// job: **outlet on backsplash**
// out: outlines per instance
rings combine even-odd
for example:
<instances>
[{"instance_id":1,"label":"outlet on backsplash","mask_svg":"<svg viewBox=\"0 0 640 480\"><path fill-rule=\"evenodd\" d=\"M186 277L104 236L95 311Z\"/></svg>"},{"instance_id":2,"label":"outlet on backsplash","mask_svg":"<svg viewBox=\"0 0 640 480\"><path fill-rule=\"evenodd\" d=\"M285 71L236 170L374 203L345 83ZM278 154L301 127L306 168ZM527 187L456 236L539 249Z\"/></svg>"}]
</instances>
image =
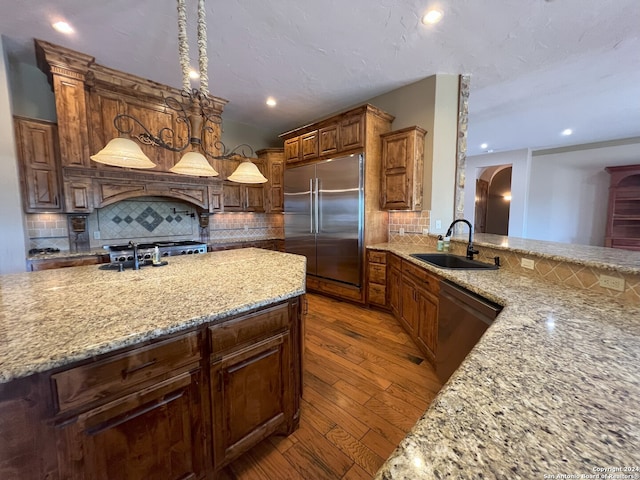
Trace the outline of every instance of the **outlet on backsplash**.
<instances>
[{"instance_id":1,"label":"outlet on backsplash","mask_svg":"<svg viewBox=\"0 0 640 480\"><path fill-rule=\"evenodd\" d=\"M600 286L606 288L618 291L623 292L625 288L625 279L606 275L600 275L598 280Z\"/></svg>"},{"instance_id":2,"label":"outlet on backsplash","mask_svg":"<svg viewBox=\"0 0 640 480\"><path fill-rule=\"evenodd\" d=\"M533 270L535 266L535 263L533 259L522 258L521 261L521 266L524 268L528 269Z\"/></svg>"}]
</instances>

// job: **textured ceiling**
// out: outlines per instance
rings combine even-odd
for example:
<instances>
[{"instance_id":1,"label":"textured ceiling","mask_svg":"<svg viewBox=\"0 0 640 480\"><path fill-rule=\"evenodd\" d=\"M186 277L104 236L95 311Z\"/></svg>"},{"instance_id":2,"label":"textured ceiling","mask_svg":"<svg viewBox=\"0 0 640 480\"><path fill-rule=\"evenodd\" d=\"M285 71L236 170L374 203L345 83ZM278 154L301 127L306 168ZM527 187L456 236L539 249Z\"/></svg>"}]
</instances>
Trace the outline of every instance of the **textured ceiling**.
<instances>
[{"instance_id":1,"label":"textured ceiling","mask_svg":"<svg viewBox=\"0 0 640 480\"><path fill-rule=\"evenodd\" d=\"M436 73L471 74L469 154L480 153L479 143L487 142L496 151L530 147L539 148L640 136L640 8L636 0L377 0L207 0L210 90L214 94L230 101L224 112L227 119L267 129L276 134ZM95 56L98 63L177 87L181 85L177 54L175 0L117 0L105 1L69 0L0 0L0 30L10 55L32 56L32 38L39 38ZM419 20L429 6L437 6L445 13L441 23L427 28ZM187 0L190 23L191 55L196 65L194 17L197 1ZM51 21L66 19L77 31L69 37L50 29ZM274 110L265 105L266 96L273 96L280 102ZM575 135L562 138L560 131L572 127Z\"/></svg>"}]
</instances>

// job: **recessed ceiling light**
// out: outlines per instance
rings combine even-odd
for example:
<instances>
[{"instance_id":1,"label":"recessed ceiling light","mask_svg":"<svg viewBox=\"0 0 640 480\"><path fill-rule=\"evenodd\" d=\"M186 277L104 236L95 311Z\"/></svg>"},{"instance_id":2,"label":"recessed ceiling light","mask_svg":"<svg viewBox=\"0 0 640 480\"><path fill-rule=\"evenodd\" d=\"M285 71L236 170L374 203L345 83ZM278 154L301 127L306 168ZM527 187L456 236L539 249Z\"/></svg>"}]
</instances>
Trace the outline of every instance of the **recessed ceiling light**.
<instances>
[{"instance_id":1,"label":"recessed ceiling light","mask_svg":"<svg viewBox=\"0 0 640 480\"><path fill-rule=\"evenodd\" d=\"M480 145L480 148L485 149L489 146L488 145L487 143L484 143Z\"/></svg>"},{"instance_id":2,"label":"recessed ceiling light","mask_svg":"<svg viewBox=\"0 0 640 480\"><path fill-rule=\"evenodd\" d=\"M276 100L272 97L268 97L266 101L266 104L271 107L273 107L277 105L277 104Z\"/></svg>"},{"instance_id":3,"label":"recessed ceiling light","mask_svg":"<svg viewBox=\"0 0 640 480\"><path fill-rule=\"evenodd\" d=\"M562 131L562 135L564 136L568 136L572 134L573 133L572 129L566 129Z\"/></svg>"},{"instance_id":4,"label":"recessed ceiling light","mask_svg":"<svg viewBox=\"0 0 640 480\"><path fill-rule=\"evenodd\" d=\"M189 72L189 77L192 79L198 79L200 76L198 72L192 69Z\"/></svg>"},{"instance_id":5,"label":"recessed ceiling light","mask_svg":"<svg viewBox=\"0 0 640 480\"><path fill-rule=\"evenodd\" d=\"M59 32L66 34L70 34L74 32L74 30L67 22L63 21L59 21L52 24L52 27Z\"/></svg>"},{"instance_id":6,"label":"recessed ceiling light","mask_svg":"<svg viewBox=\"0 0 640 480\"><path fill-rule=\"evenodd\" d=\"M430 9L422 18L422 23L425 24L435 24L439 22L442 18L444 13L440 10L436 9Z\"/></svg>"}]
</instances>

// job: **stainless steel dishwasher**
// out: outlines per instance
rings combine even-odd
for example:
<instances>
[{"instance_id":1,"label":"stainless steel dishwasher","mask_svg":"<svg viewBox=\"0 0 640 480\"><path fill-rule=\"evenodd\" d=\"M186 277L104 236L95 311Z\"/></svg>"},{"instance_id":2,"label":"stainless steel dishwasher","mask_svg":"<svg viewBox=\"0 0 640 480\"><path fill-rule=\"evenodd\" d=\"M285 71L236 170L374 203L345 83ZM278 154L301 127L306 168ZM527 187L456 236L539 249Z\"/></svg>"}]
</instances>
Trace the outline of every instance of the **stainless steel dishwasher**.
<instances>
[{"instance_id":1,"label":"stainless steel dishwasher","mask_svg":"<svg viewBox=\"0 0 640 480\"><path fill-rule=\"evenodd\" d=\"M443 384L458 367L501 311L502 307L476 294L447 281L442 281L440 290L438 318L438 339L436 357L436 372Z\"/></svg>"}]
</instances>

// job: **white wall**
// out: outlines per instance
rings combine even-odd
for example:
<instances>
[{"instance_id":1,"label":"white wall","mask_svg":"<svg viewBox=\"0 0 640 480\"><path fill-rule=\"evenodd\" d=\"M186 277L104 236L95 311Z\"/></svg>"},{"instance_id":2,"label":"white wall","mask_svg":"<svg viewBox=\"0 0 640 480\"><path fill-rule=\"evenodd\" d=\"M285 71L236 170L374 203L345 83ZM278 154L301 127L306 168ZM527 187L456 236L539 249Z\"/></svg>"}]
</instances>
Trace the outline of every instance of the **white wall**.
<instances>
[{"instance_id":1,"label":"white wall","mask_svg":"<svg viewBox=\"0 0 640 480\"><path fill-rule=\"evenodd\" d=\"M456 160L457 142L459 87L459 77L455 75L436 75L436 84L435 107L433 138L433 159L431 187L431 197L430 232L437 233L444 233L453 220L455 209ZM441 221L441 228L436 228L436 221Z\"/></svg>"},{"instance_id":2,"label":"white wall","mask_svg":"<svg viewBox=\"0 0 640 480\"><path fill-rule=\"evenodd\" d=\"M273 147L283 147L283 141L278 137L272 135L261 129L248 125L227 120L223 120L223 127L222 140L228 150L230 150L241 144L247 144L253 148L254 152L261 149Z\"/></svg>"},{"instance_id":3,"label":"white wall","mask_svg":"<svg viewBox=\"0 0 640 480\"><path fill-rule=\"evenodd\" d=\"M19 188L19 181L14 136L14 131L10 99L7 69L8 62L3 47L3 40L0 35L0 48L2 55L0 55L0 131L3 132L0 138L0 274L24 271L26 267L25 262L26 245L25 232Z\"/></svg>"},{"instance_id":4,"label":"white wall","mask_svg":"<svg viewBox=\"0 0 640 480\"><path fill-rule=\"evenodd\" d=\"M608 201L609 174L603 169L608 166L640 164L640 140L636 143L613 145L611 141L603 144L578 145L571 148L534 152L532 160L529 193L527 237L558 242L603 246L606 224Z\"/></svg>"},{"instance_id":5,"label":"white wall","mask_svg":"<svg viewBox=\"0 0 640 480\"><path fill-rule=\"evenodd\" d=\"M499 165L512 165L511 193L512 197L509 215L509 236L527 238L527 217L528 213L527 206L530 201L529 194L529 182L531 159L531 152L527 149L471 156L466 158L465 181L465 190L464 217L475 224L475 184L483 168Z\"/></svg>"},{"instance_id":6,"label":"white wall","mask_svg":"<svg viewBox=\"0 0 640 480\"><path fill-rule=\"evenodd\" d=\"M455 174L456 164L458 99L459 75L442 75L438 74L421 80L366 101L397 117L392 124L393 131L415 125L427 130L424 149L425 167L423 183L423 210L430 210L430 231L434 233L444 233L453 219L454 213ZM442 226L436 230L435 220L440 220ZM432 162L430 168L427 164L431 158Z\"/></svg>"},{"instance_id":7,"label":"white wall","mask_svg":"<svg viewBox=\"0 0 640 480\"><path fill-rule=\"evenodd\" d=\"M640 138L613 141L536 151L520 150L467 157L465 200L465 218L474 218L475 181L481 168L494 165L512 164L512 198L509 223L509 236L558 242L600 246L604 244L608 203L609 174L604 170L606 166L640 164Z\"/></svg>"}]
</instances>

